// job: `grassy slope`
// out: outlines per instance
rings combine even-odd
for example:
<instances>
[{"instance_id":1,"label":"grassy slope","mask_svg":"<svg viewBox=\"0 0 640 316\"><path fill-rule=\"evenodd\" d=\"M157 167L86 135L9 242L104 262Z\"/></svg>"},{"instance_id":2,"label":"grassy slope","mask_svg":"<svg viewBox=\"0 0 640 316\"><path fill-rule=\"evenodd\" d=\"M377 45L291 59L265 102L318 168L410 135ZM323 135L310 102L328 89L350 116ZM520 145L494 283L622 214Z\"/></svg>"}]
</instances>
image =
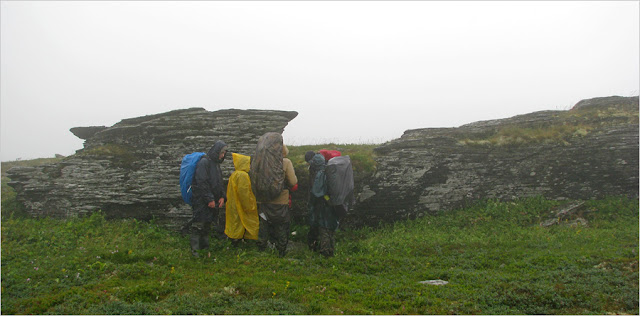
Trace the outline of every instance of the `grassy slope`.
<instances>
[{"instance_id":1,"label":"grassy slope","mask_svg":"<svg viewBox=\"0 0 640 316\"><path fill-rule=\"evenodd\" d=\"M304 227L293 227L299 234L293 237L295 248L283 259L272 253L260 253L250 243L236 249L227 242L215 241L210 253L197 260L189 255L187 238L135 220L107 221L98 213L88 218L71 220L4 218L2 222L2 313L7 314L191 314L450 314L575 314L638 313L638 201L619 198L588 202L588 226L541 228L538 223L549 216L549 210L558 203L537 198L510 203L485 202L468 209L451 212L445 215L398 223L383 228L338 232L337 256L326 259L304 248ZM441 286L419 284L419 280L444 279L451 283Z\"/></svg>"},{"instance_id":2,"label":"grassy slope","mask_svg":"<svg viewBox=\"0 0 640 316\"><path fill-rule=\"evenodd\" d=\"M505 124L498 127L492 134L479 138L459 138L459 144L468 145L491 145L495 146L516 145L535 143L561 143L568 144L568 140L585 136L591 133L600 131L604 127L609 127L619 125L638 124L638 117L639 113L637 105L614 105L606 107L594 107L564 111L556 111L547 123L534 127L524 127L519 124Z\"/></svg>"}]
</instances>

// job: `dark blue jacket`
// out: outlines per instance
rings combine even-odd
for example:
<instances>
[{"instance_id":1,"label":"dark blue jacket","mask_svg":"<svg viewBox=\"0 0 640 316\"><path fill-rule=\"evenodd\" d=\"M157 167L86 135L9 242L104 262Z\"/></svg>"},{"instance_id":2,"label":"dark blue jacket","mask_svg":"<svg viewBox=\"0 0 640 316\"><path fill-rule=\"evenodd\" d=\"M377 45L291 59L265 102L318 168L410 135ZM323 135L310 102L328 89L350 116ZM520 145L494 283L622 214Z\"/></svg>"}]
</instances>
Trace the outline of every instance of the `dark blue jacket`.
<instances>
[{"instance_id":1,"label":"dark blue jacket","mask_svg":"<svg viewBox=\"0 0 640 316\"><path fill-rule=\"evenodd\" d=\"M194 177L192 184L193 194L193 211L194 221L201 222L209 222L213 221L213 212L207 205L214 200L217 203L221 197L226 201L226 191L224 187L222 172L220 166L224 159L219 160L219 154L226 145L223 141L217 141L208 152L197 164Z\"/></svg>"}]
</instances>

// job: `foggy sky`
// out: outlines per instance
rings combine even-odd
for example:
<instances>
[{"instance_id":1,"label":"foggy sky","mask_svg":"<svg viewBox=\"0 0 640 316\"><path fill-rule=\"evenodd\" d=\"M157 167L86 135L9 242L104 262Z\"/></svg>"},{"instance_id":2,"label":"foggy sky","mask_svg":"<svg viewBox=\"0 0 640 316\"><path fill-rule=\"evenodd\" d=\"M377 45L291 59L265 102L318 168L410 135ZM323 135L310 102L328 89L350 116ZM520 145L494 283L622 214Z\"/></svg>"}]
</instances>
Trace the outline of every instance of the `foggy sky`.
<instances>
[{"instance_id":1,"label":"foggy sky","mask_svg":"<svg viewBox=\"0 0 640 316\"><path fill-rule=\"evenodd\" d=\"M314 1L250 2L197 1L193 2L149 1L1 1L0 68L1 161L73 154L84 142L68 131L75 126L110 126L123 119L199 106L211 111L228 108L293 110L300 113L283 132L286 145L326 143L381 143L401 136L406 129L434 127L454 127L477 121L503 118L543 110L566 110L582 99L615 95L626 96L639 95L639 1L539 1L488 2L384 1Z\"/></svg>"}]
</instances>

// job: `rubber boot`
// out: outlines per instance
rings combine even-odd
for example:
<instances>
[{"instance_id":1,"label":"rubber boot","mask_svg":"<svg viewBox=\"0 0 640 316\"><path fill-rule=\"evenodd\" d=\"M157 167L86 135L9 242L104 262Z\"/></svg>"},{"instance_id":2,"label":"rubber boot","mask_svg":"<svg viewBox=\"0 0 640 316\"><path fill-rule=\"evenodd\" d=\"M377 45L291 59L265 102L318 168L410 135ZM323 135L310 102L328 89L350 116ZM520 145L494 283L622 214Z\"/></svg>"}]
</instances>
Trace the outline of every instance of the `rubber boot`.
<instances>
[{"instance_id":1,"label":"rubber boot","mask_svg":"<svg viewBox=\"0 0 640 316\"><path fill-rule=\"evenodd\" d=\"M200 240L200 249L208 249L210 245L210 238L208 235L203 237Z\"/></svg>"},{"instance_id":2,"label":"rubber boot","mask_svg":"<svg viewBox=\"0 0 640 316\"><path fill-rule=\"evenodd\" d=\"M195 257L199 257L199 255L197 251L198 250L200 249L200 245L199 240L200 242L200 236L196 234L191 234L190 239L191 251L193 256Z\"/></svg>"}]
</instances>

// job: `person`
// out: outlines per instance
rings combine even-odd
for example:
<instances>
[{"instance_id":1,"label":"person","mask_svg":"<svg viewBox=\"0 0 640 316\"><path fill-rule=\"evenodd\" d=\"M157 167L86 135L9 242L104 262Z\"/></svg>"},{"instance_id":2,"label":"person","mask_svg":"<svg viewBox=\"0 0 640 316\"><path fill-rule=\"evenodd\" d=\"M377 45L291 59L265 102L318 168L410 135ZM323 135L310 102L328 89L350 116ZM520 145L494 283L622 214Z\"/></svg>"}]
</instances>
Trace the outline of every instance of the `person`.
<instances>
[{"instance_id":1,"label":"person","mask_svg":"<svg viewBox=\"0 0 640 316\"><path fill-rule=\"evenodd\" d=\"M224 207L227 198L225 193L223 179L220 164L224 161L227 150L227 146L225 142L218 140L214 144L210 150L197 162L194 178L192 184L193 195L192 199L193 215L191 227L190 242L192 253L195 257L199 256L197 250L208 249L212 222L218 219L219 208Z\"/></svg>"},{"instance_id":2,"label":"person","mask_svg":"<svg viewBox=\"0 0 640 316\"><path fill-rule=\"evenodd\" d=\"M310 250L314 251L318 251L318 244L319 246L318 237L318 226L314 224L311 205L314 201L311 197L311 192L318 168L314 166L311 162L316 155L322 155L313 151L307 151L305 154L305 160L309 165L309 182L308 189L309 187L308 210L308 217L309 231L307 237L307 243ZM320 158L317 158L319 162Z\"/></svg>"},{"instance_id":3,"label":"person","mask_svg":"<svg viewBox=\"0 0 640 316\"><path fill-rule=\"evenodd\" d=\"M284 257L288 242L290 226L290 191L295 192L298 187L297 178L291 160L286 157L290 150L283 144L283 163L285 187L277 198L271 201L266 202L258 201L259 225L259 231L258 246L260 250L265 250L267 246L268 241L273 241L280 257Z\"/></svg>"},{"instance_id":4,"label":"person","mask_svg":"<svg viewBox=\"0 0 640 316\"><path fill-rule=\"evenodd\" d=\"M250 162L250 157L232 152L232 157L235 170L229 178L227 189L226 218L225 233L231 240L235 247L243 239L258 240L259 223L256 199L252 190L249 176Z\"/></svg>"},{"instance_id":5,"label":"person","mask_svg":"<svg viewBox=\"0 0 640 316\"><path fill-rule=\"evenodd\" d=\"M313 151L307 151L305 154L305 161L308 163L310 163L311 159L318 153L316 153Z\"/></svg>"},{"instance_id":6,"label":"person","mask_svg":"<svg viewBox=\"0 0 640 316\"><path fill-rule=\"evenodd\" d=\"M334 255L335 247L335 232L339 225L339 217L334 210L334 207L328 203L329 197L327 194L327 185L325 172L326 162L325 157L321 154L305 154L305 159L312 157L307 162L309 163L310 185L308 221L310 228L308 236L308 246L312 251L316 251L326 257L330 257Z\"/></svg>"},{"instance_id":7,"label":"person","mask_svg":"<svg viewBox=\"0 0 640 316\"><path fill-rule=\"evenodd\" d=\"M331 205L329 202L330 198L328 194L329 190L329 183L325 172L327 160L325 155L321 153L316 154L312 151L305 153L305 159L309 164L309 201L308 205L309 209L308 215L309 233L307 236L307 242L310 250L315 251L326 257L333 257L335 250L335 233L339 226L341 217L346 213L346 205Z\"/></svg>"}]
</instances>

